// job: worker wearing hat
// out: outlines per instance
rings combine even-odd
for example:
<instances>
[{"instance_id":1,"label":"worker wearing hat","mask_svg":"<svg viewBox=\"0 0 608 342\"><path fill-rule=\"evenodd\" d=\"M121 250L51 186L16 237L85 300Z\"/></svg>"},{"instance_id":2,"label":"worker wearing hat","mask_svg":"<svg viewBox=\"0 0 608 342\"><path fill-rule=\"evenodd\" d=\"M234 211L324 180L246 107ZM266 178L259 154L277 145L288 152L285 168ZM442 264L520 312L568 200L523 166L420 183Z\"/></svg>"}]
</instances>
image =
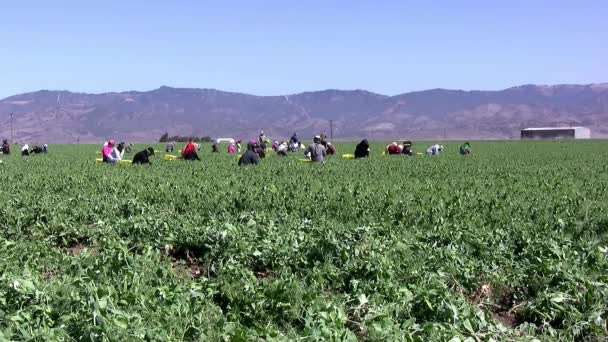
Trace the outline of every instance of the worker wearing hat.
<instances>
[{"instance_id":1,"label":"worker wearing hat","mask_svg":"<svg viewBox=\"0 0 608 342\"><path fill-rule=\"evenodd\" d=\"M105 142L102 148L102 156L103 162L108 162L108 157L114 148L115 141L113 140L115 139L109 139L109 140Z\"/></svg>"},{"instance_id":2,"label":"worker wearing hat","mask_svg":"<svg viewBox=\"0 0 608 342\"><path fill-rule=\"evenodd\" d=\"M257 153L255 151L257 144L258 143L254 140L250 140L247 146L247 150L240 158L238 162L238 165L245 165L258 164L259 162L259 157Z\"/></svg>"},{"instance_id":3,"label":"worker wearing hat","mask_svg":"<svg viewBox=\"0 0 608 342\"><path fill-rule=\"evenodd\" d=\"M323 162L325 157L326 157L327 153L326 149L321 142L321 137L317 135L313 139L313 143L308 146L304 153L307 158L314 162Z\"/></svg>"}]
</instances>

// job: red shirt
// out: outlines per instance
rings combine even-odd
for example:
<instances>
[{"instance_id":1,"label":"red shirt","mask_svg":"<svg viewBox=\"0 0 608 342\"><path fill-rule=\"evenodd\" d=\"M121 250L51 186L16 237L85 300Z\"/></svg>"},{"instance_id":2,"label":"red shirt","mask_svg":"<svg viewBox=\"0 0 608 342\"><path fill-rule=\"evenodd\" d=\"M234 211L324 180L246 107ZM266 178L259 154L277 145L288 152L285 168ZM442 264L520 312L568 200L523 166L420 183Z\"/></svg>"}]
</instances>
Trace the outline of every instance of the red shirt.
<instances>
[{"instance_id":1,"label":"red shirt","mask_svg":"<svg viewBox=\"0 0 608 342\"><path fill-rule=\"evenodd\" d=\"M184 157L185 156L192 151L195 151L196 149L196 148L193 143L188 143L185 147L182 152L182 156Z\"/></svg>"},{"instance_id":2,"label":"red shirt","mask_svg":"<svg viewBox=\"0 0 608 342\"><path fill-rule=\"evenodd\" d=\"M391 145L388 148L389 155L390 154L399 154L400 152L399 146Z\"/></svg>"}]
</instances>

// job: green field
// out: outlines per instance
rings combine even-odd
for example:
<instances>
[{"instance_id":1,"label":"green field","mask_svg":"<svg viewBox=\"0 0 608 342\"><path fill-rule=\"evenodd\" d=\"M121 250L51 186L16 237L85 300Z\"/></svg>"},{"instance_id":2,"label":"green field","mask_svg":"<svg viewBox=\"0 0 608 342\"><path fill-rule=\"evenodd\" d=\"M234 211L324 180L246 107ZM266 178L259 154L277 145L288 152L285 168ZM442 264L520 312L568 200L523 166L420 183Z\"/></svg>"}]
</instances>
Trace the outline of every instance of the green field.
<instances>
[{"instance_id":1,"label":"green field","mask_svg":"<svg viewBox=\"0 0 608 342\"><path fill-rule=\"evenodd\" d=\"M271 155L258 166L238 168L235 156L224 153L211 155L209 144L203 145L202 162L163 161L159 152L148 166L94 164L99 145L50 146L50 154L21 158L16 145L0 167L0 340L185 341L366 340L372 341L523 340L606 340L608 330L608 141L568 142L473 142L473 156L458 156L458 143L446 143L446 152L439 156L380 156L384 144L375 143L369 160L348 160L333 156L323 165L299 162L300 154L283 159ZM338 154L353 153L354 144L338 143ZM421 153L425 144L414 145Z\"/></svg>"}]
</instances>

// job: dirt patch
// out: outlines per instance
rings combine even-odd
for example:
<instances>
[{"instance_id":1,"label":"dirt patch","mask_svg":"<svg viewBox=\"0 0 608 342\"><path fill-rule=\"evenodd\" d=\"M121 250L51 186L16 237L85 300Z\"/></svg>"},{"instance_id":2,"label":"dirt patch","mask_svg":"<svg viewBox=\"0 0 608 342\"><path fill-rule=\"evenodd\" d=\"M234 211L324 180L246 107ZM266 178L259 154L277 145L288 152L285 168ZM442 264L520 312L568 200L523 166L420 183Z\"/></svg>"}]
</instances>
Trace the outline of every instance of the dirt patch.
<instances>
[{"instance_id":1,"label":"dirt patch","mask_svg":"<svg viewBox=\"0 0 608 342\"><path fill-rule=\"evenodd\" d=\"M57 269L56 269L52 268L54 269L49 269L42 273L42 275L43 279L47 280L51 280L57 277L57 275L61 272Z\"/></svg>"},{"instance_id":2,"label":"dirt patch","mask_svg":"<svg viewBox=\"0 0 608 342\"><path fill-rule=\"evenodd\" d=\"M205 275L208 277L210 272L204 268L203 265L195 262L186 262L173 259L172 263L174 272L179 275L184 277L188 277L196 279L201 277Z\"/></svg>"},{"instance_id":3,"label":"dirt patch","mask_svg":"<svg viewBox=\"0 0 608 342\"><path fill-rule=\"evenodd\" d=\"M367 340L368 331L363 323L369 311L367 303L363 303L355 307L354 307L347 311L347 320L346 324L347 328L351 331L357 336L358 340Z\"/></svg>"},{"instance_id":4,"label":"dirt patch","mask_svg":"<svg viewBox=\"0 0 608 342\"><path fill-rule=\"evenodd\" d=\"M77 243L77 244L70 246L65 249L67 254L71 256L80 256L83 252L83 250L87 249L89 254L93 256L95 256L99 254L98 250L94 247L92 248L82 243Z\"/></svg>"},{"instance_id":5,"label":"dirt patch","mask_svg":"<svg viewBox=\"0 0 608 342\"><path fill-rule=\"evenodd\" d=\"M489 283L484 283L477 290L468 297L468 301L472 304L482 307L488 310L494 320L508 328L513 328L519 325L523 322L518 315L518 310L521 304L517 305L514 301L514 292L512 288L501 286L496 287Z\"/></svg>"},{"instance_id":6,"label":"dirt patch","mask_svg":"<svg viewBox=\"0 0 608 342\"><path fill-rule=\"evenodd\" d=\"M265 279L271 276L271 272L270 270L266 270L264 271L259 271L255 272L255 275L257 279Z\"/></svg>"},{"instance_id":7,"label":"dirt patch","mask_svg":"<svg viewBox=\"0 0 608 342\"><path fill-rule=\"evenodd\" d=\"M513 328L520 324L516 316L513 312L507 311L500 311L498 312L493 312L492 314L492 318L496 321L500 323L507 328Z\"/></svg>"},{"instance_id":8,"label":"dirt patch","mask_svg":"<svg viewBox=\"0 0 608 342\"><path fill-rule=\"evenodd\" d=\"M187 246L175 247L168 245L165 248L165 253L171 260L174 272L181 276L193 278L199 278L204 276L208 278L212 276L212 272L208 262L205 262L204 258L200 255L205 252L195 246Z\"/></svg>"}]
</instances>

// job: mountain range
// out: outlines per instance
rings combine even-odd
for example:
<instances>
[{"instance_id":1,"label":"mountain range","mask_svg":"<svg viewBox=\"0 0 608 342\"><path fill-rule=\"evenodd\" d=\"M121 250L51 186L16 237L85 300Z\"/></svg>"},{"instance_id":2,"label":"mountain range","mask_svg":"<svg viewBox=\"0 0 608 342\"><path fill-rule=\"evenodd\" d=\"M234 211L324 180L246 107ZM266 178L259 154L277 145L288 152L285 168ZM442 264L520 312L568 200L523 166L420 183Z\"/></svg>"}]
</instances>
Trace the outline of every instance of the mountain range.
<instances>
[{"instance_id":1,"label":"mountain range","mask_svg":"<svg viewBox=\"0 0 608 342\"><path fill-rule=\"evenodd\" d=\"M329 136L331 119L334 139L353 140L363 138L388 140L401 139L519 139L520 130L525 127L577 125L591 127L593 137L608 137L608 83L583 85L524 85L497 91L470 91L438 89L387 96L363 90L328 90L280 96L259 96L208 89L174 88L164 86L148 92L129 91L94 94L44 90L17 95L0 100L0 137L10 138L10 114L13 113L13 133L15 142L52 143L98 142L110 137L131 142L155 142L165 131L172 135L248 138L256 137L262 128L269 137L286 138L296 131L301 138L308 139L324 130Z\"/></svg>"}]
</instances>

